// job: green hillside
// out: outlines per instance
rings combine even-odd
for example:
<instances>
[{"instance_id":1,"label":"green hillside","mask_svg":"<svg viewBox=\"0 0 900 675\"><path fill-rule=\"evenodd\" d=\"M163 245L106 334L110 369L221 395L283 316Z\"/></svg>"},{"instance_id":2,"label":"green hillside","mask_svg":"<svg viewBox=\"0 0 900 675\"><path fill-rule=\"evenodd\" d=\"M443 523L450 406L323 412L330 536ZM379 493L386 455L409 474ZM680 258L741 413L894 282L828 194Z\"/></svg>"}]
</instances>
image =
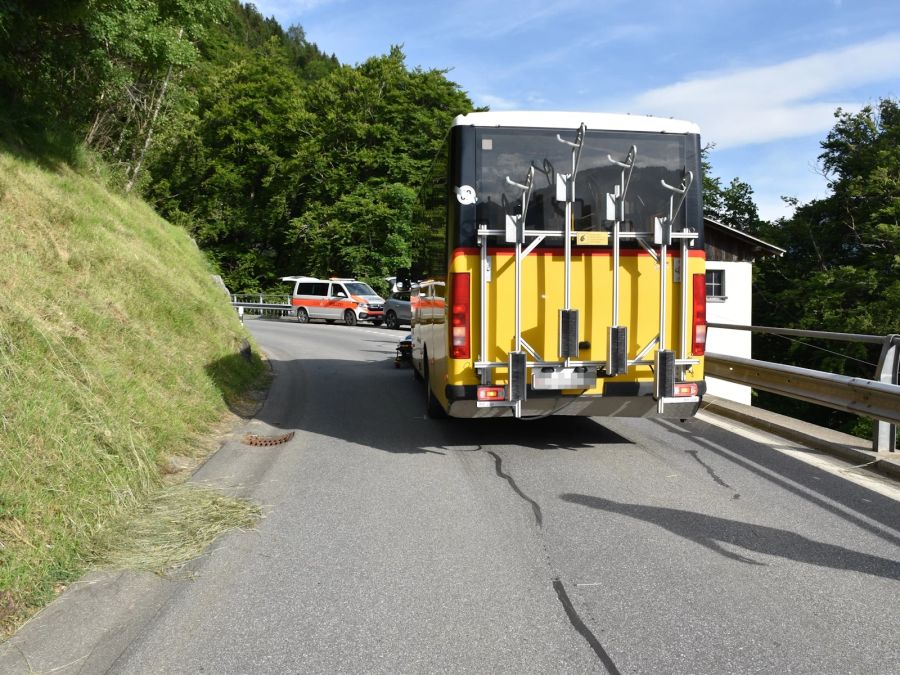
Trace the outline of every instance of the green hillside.
<instances>
[{"instance_id":1,"label":"green hillside","mask_svg":"<svg viewBox=\"0 0 900 675\"><path fill-rule=\"evenodd\" d=\"M101 181L63 165L50 169L0 148L0 628L8 627L53 596L54 589L82 573L91 542L116 518L147 498L161 483L160 468L168 456L193 454L200 440L264 371L258 356L247 361L237 353L246 334L222 290L214 284L207 261L183 229L168 224L143 202L106 189Z\"/></svg>"}]
</instances>

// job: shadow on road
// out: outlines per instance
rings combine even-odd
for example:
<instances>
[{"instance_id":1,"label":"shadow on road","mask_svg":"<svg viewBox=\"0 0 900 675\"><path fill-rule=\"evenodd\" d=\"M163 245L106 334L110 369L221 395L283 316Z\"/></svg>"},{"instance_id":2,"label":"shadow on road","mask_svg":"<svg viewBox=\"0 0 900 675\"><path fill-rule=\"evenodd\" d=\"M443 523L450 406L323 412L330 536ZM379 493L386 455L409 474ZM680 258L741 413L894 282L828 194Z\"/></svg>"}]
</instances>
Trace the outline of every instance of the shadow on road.
<instances>
[{"instance_id":1,"label":"shadow on road","mask_svg":"<svg viewBox=\"0 0 900 675\"><path fill-rule=\"evenodd\" d=\"M580 494L564 494L560 497L567 502L622 515L659 526L678 536L700 545L730 559L753 565L765 564L727 550L722 544L764 554L829 568L859 572L889 579L900 580L900 562L859 552L840 546L818 542L789 531L755 524L751 524L683 510L626 503Z\"/></svg>"},{"instance_id":2,"label":"shadow on road","mask_svg":"<svg viewBox=\"0 0 900 675\"><path fill-rule=\"evenodd\" d=\"M706 451L747 471L875 535L900 547L900 525L897 502L836 475L816 468L801 460L773 450L769 447L694 418L682 427L665 421L658 422L670 431L683 437ZM853 512L861 514L887 528L882 529L866 520L856 517Z\"/></svg>"},{"instance_id":3,"label":"shadow on road","mask_svg":"<svg viewBox=\"0 0 900 675\"><path fill-rule=\"evenodd\" d=\"M554 417L527 422L509 419L462 420L458 419L437 420L425 418L424 384L415 380L410 366L396 368L393 361L393 349L363 350L366 355L373 353L370 361L323 359L272 360L275 377L269 398L256 418L282 429L299 429L393 453L441 452L447 450L478 450L486 446L522 446L534 449L576 451L603 445L632 444L628 440L588 418Z\"/></svg>"}]
</instances>

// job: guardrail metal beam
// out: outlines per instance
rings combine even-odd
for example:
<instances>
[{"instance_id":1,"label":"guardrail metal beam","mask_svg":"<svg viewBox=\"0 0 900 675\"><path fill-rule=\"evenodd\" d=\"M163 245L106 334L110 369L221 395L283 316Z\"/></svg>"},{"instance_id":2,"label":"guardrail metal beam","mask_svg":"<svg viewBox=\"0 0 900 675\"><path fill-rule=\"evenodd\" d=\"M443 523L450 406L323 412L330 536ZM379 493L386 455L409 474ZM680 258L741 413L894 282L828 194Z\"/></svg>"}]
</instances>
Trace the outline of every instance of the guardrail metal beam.
<instances>
[{"instance_id":1,"label":"guardrail metal beam","mask_svg":"<svg viewBox=\"0 0 900 675\"><path fill-rule=\"evenodd\" d=\"M711 328L746 331L763 334L769 334L820 339L875 344L883 344L886 338L884 336L840 333L831 332L756 326L714 323L709 323L707 327ZM896 338L900 336L888 336L888 338Z\"/></svg>"},{"instance_id":2,"label":"guardrail metal beam","mask_svg":"<svg viewBox=\"0 0 900 675\"><path fill-rule=\"evenodd\" d=\"M833 374L792 366L707 352L705 363L705 371L708 375L831 408L879 420L894 426L900 423L900 385ZM888 445L888 438L883 446L876 436L875 451L893 451L893 445Z\"/></svg>"}]
</instances>

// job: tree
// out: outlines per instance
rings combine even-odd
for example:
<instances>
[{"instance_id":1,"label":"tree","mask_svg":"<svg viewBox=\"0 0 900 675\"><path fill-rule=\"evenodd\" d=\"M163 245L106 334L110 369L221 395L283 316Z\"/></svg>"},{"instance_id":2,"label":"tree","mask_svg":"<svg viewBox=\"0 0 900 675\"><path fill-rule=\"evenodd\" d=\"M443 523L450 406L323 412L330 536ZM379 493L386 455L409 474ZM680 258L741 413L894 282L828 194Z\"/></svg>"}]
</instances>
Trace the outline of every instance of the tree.
<instances>
[{"instance_id":1,"label":"tree","mask_svg":"<svg viewBox=\"0 0 900 675\"><path fill-rule=\"evenodd\" d=\"M195 45L211 24L222 19L229 0L131 0L124 3L126 11L121 11L123 3L108 3L106 11L98 11L86 25L87 31L98 45L99 57L109 71L106 87L101 91L93 121L86 135L86 143L120 165L124 172L126 191L130 191L137 181L169 91L178 77L198 56Z\"/></svg>"},{"instance_id":2,"label":"tree","mask_svg":"<svg viewBox=\"0 0 900 675\"><path fill-rule=\"evenodd\" d=\"M230 0L82 0L73 2L58 0L4 0L0 23L10 42L0 58L0 104L13 124L24 127L61 129L84 138L86 144L124 168L128 188L133 185L151 141L174 77L198 56L194 46L211 24L222 18Z\"/></svg>"},{"instance_id":3,"label":"tree","mask_svg":"<svg viewBox=\"0 0 900 675\"><path fill-rule=\"evenodd\" d=\"M764 236L787 250L783 259L762 261L757 265L756 322L772 325L841 332L882 335L897 332L900 327L900 108L895 100L885 99L854 114L837 109L835 125L822 144L821 164L829 180L830 196L798 206L793 217L765 227ZM802 344L760 338L759 345L777 361L844 374L871 377L878 354L877 346L850 345L838 355ZM824 424L834 420L844 428L860 430L860 423L845 416L831 415L814 420Z\"/></svg>"},{"instance_id":4,"label":"tree","mask_svg":"<svg viewBox=\"0 0 900 675\"><path fill-rule=\"evenodd\" d=\"M308 143L310 116L304 109L304 93L275 37L257 51L225 68L200 69L192 82L197 86L197 112L177 144L166 143L152 160L153 183L147 193L167 217L188 227L222 272L230 288L235 291L258 290L272 282L289 253L285 236L292 217L303 208L302 183L312 149Z\"/></svg>"},{"instance_id":5,"label":"tree","mask_svg":"<svg viewBox=\"0 0 900 675\"><path fill-rule=\"evenodd\" d=\"M732 179L728 186L723 189L721 179L712 175L712 169L708 154L716 146L708 145L701 150L701 164L703 172L703 186L704 214L730 227L750 233L757 233L762 225L753 196L753 191L750 185L736 177Z\"/></svg>"},{"instance_id":6,"label":"tree","mask_svg":"<svg viewBox=\"0 0 900 675\"><path fill-rule=\"evenodd\" d=\"M337 67L335 59L324 56L298 26L284 31L274 19L266 19L252 6L234 1L223 22L211 27L198 46L201 58L186 71L177 88L170 90L167 119L155 148L148 153L145 192L165 216L190 230L234 291L257 291L276 285L278 276L291 271L294 250L288 238L292 220L304 211L311 159L322 152L312 139L312 122L305 110L306 90L313 69L324 74Z\"/></svg>"},{"instance_id":7,"label":"tree","mask_svg":"<svg viewBox=\"0 0 900 675\"><path fill-rule=\"evenodd\" d=\"M788 250L780 275L766 265L767 280L788 277L790 284L773 283L766 289L777 289L777 293L766 306L770 316L783 316L805 327L836 331L885 334L896 331L900 325L900 163L900 110L896 101L885 98L876 107L868 106L857 113L835 112L837 123L823 143L820 159L829 181L830 196L798 207L793 218L767 228L767 235Z\"/></svg>"},{"instance_id":8,"label":"tree","mask_svg":"<svg viewBox=\"0 0 900 675\"><path fill-rule=\"evenodd\" d=\"M296 246L295 271L317 275L359 276L374 281L410 265L410 243L413 235L411 210L418 190L454 116L472 110L471 100L439 70L407 69L401 48L393 47L388 55L372 58L357 67L344 66L329 74L310 90L307 105L315 124L312 143L318 151L310 157L307 207L293 222L293 240Z\"/></svg>"}]
</instances>

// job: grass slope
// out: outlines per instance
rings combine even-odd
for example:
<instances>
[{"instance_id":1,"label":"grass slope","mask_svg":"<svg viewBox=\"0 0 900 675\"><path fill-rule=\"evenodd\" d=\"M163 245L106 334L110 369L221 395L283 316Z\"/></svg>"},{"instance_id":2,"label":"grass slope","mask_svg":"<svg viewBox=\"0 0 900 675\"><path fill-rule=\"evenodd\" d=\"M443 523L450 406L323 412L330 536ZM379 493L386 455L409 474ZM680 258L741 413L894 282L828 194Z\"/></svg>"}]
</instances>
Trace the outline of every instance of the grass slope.
<instances>
[{"instance_id":1,"label":"grass slope","mask_svg":"<svg viewBox=\"0 0 900 675\"><path fill-rule=\"evenodd\" d=\"M107 190L100 182L62 165L51 170L0 149L0 628L11 625L52 597L55 588L81 574L91 542L160 486L159 465L167 455L191 455L195 439L223 417L227 405L261 375L262 367L258 357L249 362L236 354L245 333L221 290L213 284L206 260L184 231L162 220L144 203Z\"/></svg>"}]
</instances>

